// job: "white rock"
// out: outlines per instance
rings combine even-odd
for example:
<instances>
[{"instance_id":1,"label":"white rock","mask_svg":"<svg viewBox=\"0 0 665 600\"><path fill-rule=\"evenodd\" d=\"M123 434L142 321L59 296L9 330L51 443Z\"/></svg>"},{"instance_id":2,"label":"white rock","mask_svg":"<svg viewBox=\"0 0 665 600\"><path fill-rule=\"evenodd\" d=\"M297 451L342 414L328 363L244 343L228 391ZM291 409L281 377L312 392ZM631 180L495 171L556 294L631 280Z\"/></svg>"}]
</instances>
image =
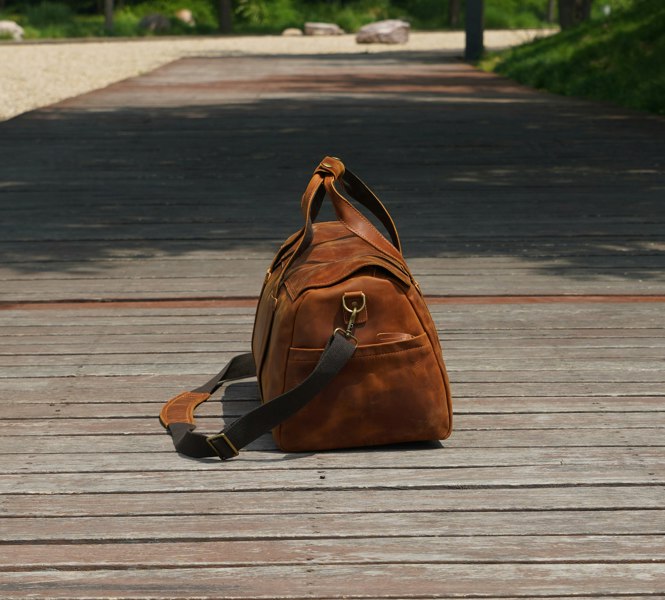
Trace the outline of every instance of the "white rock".
<instances>
[{"instance_id":1,"label":"white rock","mask_svg":"<svg viewBox=\"0 0 665 600\"><path fill-rule=\"evenodd\" d=\"M331 23L307 22L304 26L304 31L305 35L316 36L341 35L345 33L337 24Z\"/></svg>"},{"instance_id":2,"label":"white rock","mask_svg":"<svg viewBox=\"0 0 665 600\"><path fill-rule=\"evenodd\" d=\"M177 19L183 23L190 26L195 26L196 23L191 10L184 8L177 11L174 16Z\"/></svg>"},{"instance_id":3,"label":"white rock","mask_svg":"<svg viewBox=\"0 0 665 600\"><path fill-rule=\"evenodd\" d=\"M297 28L288 28L284 30L283 30L281 35L284 36L301 36L303 35L303 31Z\"/></svg>"},{"instance_id":4,"label":"white rock","mask_svg":"<svg viewBox=\"0 0 665 600\"><path fill-rule=\"evenodd\" d=\"M409 38L410 24L405 21L393 19L375 22L364 26L357 32L356 39L356 43L373 43L396 44L402 44L407 42Z\"/></svg>"},{"instance_id":5,"label":"white rock","mask_svg":"<svg viewBox=\"0 0 665 600\"><path fill-rule=\"evenodd\" d=\"M0 23L0 37L11 36L13 40L18 41L22 41L24 33L24 29L15 22L8 20L2 20Z\"/></svg>"}]
</instances>

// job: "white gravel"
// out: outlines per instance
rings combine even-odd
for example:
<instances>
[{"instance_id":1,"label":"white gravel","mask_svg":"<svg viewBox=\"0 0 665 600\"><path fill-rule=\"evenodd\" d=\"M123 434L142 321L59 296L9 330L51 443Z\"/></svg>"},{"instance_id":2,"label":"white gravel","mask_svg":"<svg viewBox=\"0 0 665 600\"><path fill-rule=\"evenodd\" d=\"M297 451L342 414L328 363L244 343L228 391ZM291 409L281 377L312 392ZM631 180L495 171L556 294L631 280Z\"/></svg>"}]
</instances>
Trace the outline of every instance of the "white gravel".
<instances>
[{"instance_id":1,"label":"white gravel","mask_svg":"<svg viewBox=\"0 0 665 600\"><path fill-rule=\"evenodd\" d=\"M412 51L440 51L463 54L465 35L461 32L412 33L406 45L358 45L353 35L322 37L243 36L159 38L87 41L0 43L0 121L33 109L51 104L151 70L182 57L260 54L304 54L397 52ZM548 35L551 30L516 30L512 31L485 31L485 45L491 50L519 44L536 36Z\"/></svg>"}]
</instances>

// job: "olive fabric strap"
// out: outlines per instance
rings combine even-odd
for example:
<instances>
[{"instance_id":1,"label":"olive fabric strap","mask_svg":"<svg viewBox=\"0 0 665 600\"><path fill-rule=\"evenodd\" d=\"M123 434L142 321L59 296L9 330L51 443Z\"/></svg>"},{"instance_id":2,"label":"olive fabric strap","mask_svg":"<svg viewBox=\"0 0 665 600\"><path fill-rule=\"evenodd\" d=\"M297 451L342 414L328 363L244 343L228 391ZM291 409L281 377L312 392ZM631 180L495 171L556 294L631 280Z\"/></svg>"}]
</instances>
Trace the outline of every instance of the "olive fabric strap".
<instances>
[{"instance_id":1,"label":"olive fabric strap","mask_svg":"<svg viewBox=\"0 0 665 600\"><path fill-rule=\"evenodd\" d=\"M223 460L236 457L241 449L294 414L308 403L332 381L353 356L356 348L355 340L338 329L330 338L318 362L311 373L299 385L252 410L228 425L217 434L207 435L197 432L193 414L196 407L210 397L226 381L256 376L255 364L251 353L236 356L215 376L202 386L191 391L180 394L167 402L160 413L160 422L170 433L177 452L196 458L218 456Z\"/></svg>"}]
</instances>

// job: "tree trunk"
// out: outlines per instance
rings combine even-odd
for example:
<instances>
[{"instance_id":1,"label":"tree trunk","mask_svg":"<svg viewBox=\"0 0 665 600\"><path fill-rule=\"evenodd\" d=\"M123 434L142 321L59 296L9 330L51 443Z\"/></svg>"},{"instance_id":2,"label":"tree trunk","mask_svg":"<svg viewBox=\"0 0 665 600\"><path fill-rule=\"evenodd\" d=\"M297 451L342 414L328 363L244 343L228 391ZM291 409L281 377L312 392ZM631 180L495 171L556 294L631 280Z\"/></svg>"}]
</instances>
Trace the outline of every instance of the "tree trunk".
<instances>
[{"instance_id":1,"label":"tree trunk","mask_svg":"<svg viewBox=\"0 0 665 600\"><path fill-rule=\"evenodd\" d=\"M460 22L460 10L461 0L449 0L448 9L448 22L451 27L457 27Z\"/></svg>"},{"instance_id":2,"label":"tree trunk","mask_svg":"<svg viewBox=\"0 0 665 600\"><path fill-rule=\"evenodd\" d=\"M590 19L591 17L591 12L592 8L593 0L582 0L582 19L585 21Z\"/></svg>"},{"instance_id":3,"label":"tree trunk","mask_svg":"<svg viewBox=\"0 0 665 600\"><path fill-rule=\"evenodd\" d=\"M114 0L105 0L104 3L105 27L106 32L113 32L113 18Z\"/></svg>"},{"instance_id":4,"label":"tree trunk","mask_svg":"<svg viewBox=\"0 0 665 600\"><path fill-rule=\"evenodd\" d=\"M218 6L219 18L219 32L226 34L231 34L233 27L233 19L232 0L219 0Z\"/></svg>"},{"instance_id":5,"label":"tree trunk","mask_svg":"<svg viewBox=\"0 0 665 600\"><path fill-rule=\"evenodd\" d=\"M562 29L571 28L590 18L593 0L558 0L559 14L559 22Z\"/></svg>"},{"instance_id":6,"label":"tree trunk","mask_svg":"<svg viewBox=\"0 0 665 600\"><path fill-rule=\"evenodd\" d=\"M546 19L548 23L553 23L555 19L555 0L548 0L547 15Z\"/></svg>"}]
</instances>

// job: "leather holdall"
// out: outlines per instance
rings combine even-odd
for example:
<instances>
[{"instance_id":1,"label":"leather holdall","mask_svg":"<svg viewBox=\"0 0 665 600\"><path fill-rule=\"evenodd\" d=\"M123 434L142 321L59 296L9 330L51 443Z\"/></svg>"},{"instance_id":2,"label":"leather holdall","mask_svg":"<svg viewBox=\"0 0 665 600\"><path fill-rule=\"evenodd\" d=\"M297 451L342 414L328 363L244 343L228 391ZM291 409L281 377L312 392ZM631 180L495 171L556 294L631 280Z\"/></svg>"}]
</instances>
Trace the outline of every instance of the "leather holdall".
<instances>
[{"instance_id":1,"label":"leather holdall","mask_svg":"<svg viewBox=\"0 0 665 600\"><path fill-rule=\"evenodd\" d=\"M334 157L325 157L315 170L300 203L305 225L281 246L267 272L256 311L251 352L234 357L218 374L197 389L179 394L165 404L160 414L161 424L168 429L178 452L193 457L218 456L224 460L236 456L240 449L270 430L278 447L284 451L301 452L445 439L452 431L452 408L450 388L437 332L421 292L404 259L397 229L384 205L363 182ZM255 376L258 380L262 404L230 423L218 434L208 435L195 431L194 409L226 382ZM387 238L340 193L345 192L377 218L389 234ZM337 220L314 223L326 196L332 203Z\"/></svg>"}]
</instances>

